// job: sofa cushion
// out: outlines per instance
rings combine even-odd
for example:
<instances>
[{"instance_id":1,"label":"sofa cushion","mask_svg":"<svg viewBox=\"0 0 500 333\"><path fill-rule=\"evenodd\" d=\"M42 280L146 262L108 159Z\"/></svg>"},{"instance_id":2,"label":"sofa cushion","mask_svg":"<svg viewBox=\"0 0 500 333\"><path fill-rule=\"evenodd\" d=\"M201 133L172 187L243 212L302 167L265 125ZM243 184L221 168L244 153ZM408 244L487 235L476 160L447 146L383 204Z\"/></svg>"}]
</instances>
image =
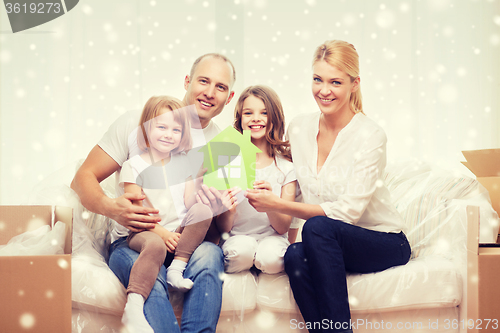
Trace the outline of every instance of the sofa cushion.
<instances>
[{"instance_id":1,"label":"sofa cushion","mask_svg":"<svg viewBox=\"0 0 500 333\"><path fill-rule=\"evenodd\" d=\"M386 169L386 176L385 180L394 204L404 219L406 226L406 235L412 248L411 258L427 255L433 255L441 242L453 242L456 236L454 221L450 218L456 211L456 207L450 208L450 203L455 199L471 199L482 195L484 191L476 180L457 173L453 173L435 168L431 168L427 164L419 162L406 162L389 165Z\"/></svg>"},{"instance_id":2,"label":"sofa cushion","mask_svg":"<svg viewBox=\"0 0 500 333\"><path fill-rule=\"evenodd\" d=\"M261 273L258 277L257 292L256 299L260 308L267 310L279 312L292 313L299 312L298 308L295 302L292 291L290 287L288 276L284 273L278 274L269 274Z\"/></svg>"},{"instance_id":3,"label":"sofa cushion","mask_svg":"<svg viewBox=\"0 0 500 333\"><path fill-rule=\"evenodd\" d=\"M350 274L347 279L350 305L353 312L388 311L421 308L454 307L460 304L462 297L462 278L456 265L451 261L438 256L429 256L414 259L404 266L393 267L384 271L370 274Z\"/></svg>"},{"instance_id":4,"label":"sofa cushion","mask_svg":"<svg viewBox=\"0 0 500 333\"><path fill-rule=\"evenodd\" d=\"M257 284L255 275L248 271L243 272L223 275L224 280L223 289L222 302L221 315L234 314L241 314L255 310L256 304Z\"/></svg>"},{"instance_id":5,"label":"sofa cushion","mask_svg":"<svg viewBox=\"0 0 500 333\"><path fill-rule=\"evenodd\" d=\"M462 298L462 278L455 265L449 260L437 256L412 259L407 265L394 267L384 271L370 274L349 274L347 278L350 305L352 313L376 311L378 312L421 308L452 307L459 305ZM297 312L298 310L291 293L287 274L269 275L261 273L258 278L257 301L259 307L277 312Z\"/></svg>"},{"instance_id":6,"label":"sofa cushion","mask_svg":"<svg viewBox=\"0 0 500 333\"><path fill-rule=\"evenodd\" d=\"M106 263L98 260L94 257L85 255L79 255L72 258L71 268L72 270L72 296L73 308L94 312L105 313L121 317L126 301L126 290L115 275L109 268Z\"/></svg>"}]
</instances>

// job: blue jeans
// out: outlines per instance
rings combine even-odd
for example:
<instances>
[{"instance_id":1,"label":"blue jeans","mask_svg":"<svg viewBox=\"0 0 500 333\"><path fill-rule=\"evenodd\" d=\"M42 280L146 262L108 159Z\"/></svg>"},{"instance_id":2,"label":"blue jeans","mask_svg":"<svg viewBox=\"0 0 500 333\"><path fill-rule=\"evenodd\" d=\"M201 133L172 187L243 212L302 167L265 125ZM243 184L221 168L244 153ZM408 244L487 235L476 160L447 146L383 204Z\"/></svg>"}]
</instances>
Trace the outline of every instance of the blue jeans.
<instances>
[{"instance_id":1,"label":"blue jeans","mask_svg":"<svg viewBox=\"0 0 500 333\"><path fill-rule=\"evenodd\" d=\"M326 217L318 216L305 221L302 233L302 241L291 245L284 256L285 270L289 277L291 287L294 297L306 323L313 325L318 322L309 332L352 332L350 325L350 312L346 280L346 272L361 273L368 273L381 271L394 266L406 264L410 257L411 249L404 233L389 233L373 231Z\"/></svg>"},{"instance_id":2,"label":"blue jeans","mask_svg":"<svg viewBox=\"0 0 500 333\"><path fill-rule=\"evenodd\" d=\"M221 275L224 270L222 249L210 242L203 242L193 253L184 272L184 277L190 279L194 282L194 286L189 292L185 293L181 326L180 330L169 299L166 278L166 267L162 266L152 290L144 306L144 312L147 320L156 333L189 332L215 332L220 312L222 300L222 282ZM130 271L139 253L129 248L125 238L120 238L110 245L109 266L124 286L128 286ZM172 256L167 256L166 265L171 261Z\"/></svg>"}]
</instances>

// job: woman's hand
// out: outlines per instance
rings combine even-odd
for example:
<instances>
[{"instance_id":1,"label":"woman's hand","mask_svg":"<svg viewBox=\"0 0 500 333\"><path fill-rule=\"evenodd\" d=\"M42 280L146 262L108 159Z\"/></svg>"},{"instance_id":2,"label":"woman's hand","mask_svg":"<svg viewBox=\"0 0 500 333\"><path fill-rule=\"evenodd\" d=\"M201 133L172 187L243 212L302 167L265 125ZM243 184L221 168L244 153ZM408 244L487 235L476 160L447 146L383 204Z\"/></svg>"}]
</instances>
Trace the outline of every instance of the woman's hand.
<instances>
[{"instance_id":1,"label":"woman's hand","mask_svg":"<svg viewBox=\"0 0 500 333\"><path fill-rule=\"evenodd\" d=\"M280 198L271 191L266 189L251 189L246 191L245 195L252 206L259 212L268 212L272 211L276 209L279 202Z\"/></svg>"}]
</instances>

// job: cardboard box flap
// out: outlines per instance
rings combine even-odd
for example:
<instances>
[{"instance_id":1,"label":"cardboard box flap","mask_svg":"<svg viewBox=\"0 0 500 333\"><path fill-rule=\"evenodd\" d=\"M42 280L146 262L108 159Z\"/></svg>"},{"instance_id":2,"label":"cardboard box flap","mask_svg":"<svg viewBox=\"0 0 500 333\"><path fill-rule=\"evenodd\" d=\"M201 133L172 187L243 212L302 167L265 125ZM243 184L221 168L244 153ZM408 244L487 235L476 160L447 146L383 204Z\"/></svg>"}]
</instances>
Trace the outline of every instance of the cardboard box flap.
<instances>
[{"instance_id":1,"label":"cardboard box flap","mask_svg":"<svg viewBox=\"0 0 500 333\"><path fill-rule=\"evenodd\" d=\"M0 206L0 245L7 244L11 238L25 232L37 229L45 225L51 226L52 218L52 206L13 206Z\"/></svg>"},{"instance_id":2,"label":"cardboard box flap","mask_svg":"<svg viewBox=\"0 0 500 333\"><path fill-rule=\"evenodd\" d=\"M471 167L469 163L467 162L462 161L461 163L465 166L473 173L474 173L474 172Z\"/></svg>"},{"instance_id":3,"label":"cardboard box flap","mask_svg":"<svg viewBox=\"0 0 500 333\"><path fill-rule=\"evenodd\" d=\"M24 206L14 205L12 206L0 206L0 245L5 245L13 237L28 231L35 230L45 225L49 225L52 229L54 223L58 221L64 222L66 227L66 233L64 253L71 254L72 250L72 208L56 206L54 210L51 206ZM53 212L54 212L54 221L53 218Z\"/></svg>"},{"instance_id":4,"label":"cardboard box flap","mask_svg":"<svg viewBox=\"0 0 500 333\"><path fill-rule=\"evenodd\" d=\"M461 151L468 162L461 162L467 167L478 177L500 177L500 149L485 149L483 150Z\"/></svg>"},{"instance_id":5,"label":"cardboard box flap","mask_svg":"<svg viewBox=\"0 0 500 333\"><path fill-rule=\"evenodd\" d=\"M72 208L59 206L55 206L54 215L54 223L59 221L65 223L66 229L66 234L64 254L72 254L72 237L73 213Z\"/></svg>"}]
</instances>

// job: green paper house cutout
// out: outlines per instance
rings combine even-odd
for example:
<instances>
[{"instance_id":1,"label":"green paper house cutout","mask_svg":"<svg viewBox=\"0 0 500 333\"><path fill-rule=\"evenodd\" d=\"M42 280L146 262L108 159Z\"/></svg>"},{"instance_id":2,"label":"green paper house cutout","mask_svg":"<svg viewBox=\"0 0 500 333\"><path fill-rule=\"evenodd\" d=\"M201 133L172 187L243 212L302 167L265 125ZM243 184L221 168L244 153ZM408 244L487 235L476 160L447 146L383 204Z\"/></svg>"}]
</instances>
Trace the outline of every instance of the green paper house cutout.
<instances>
[{"instance_id":1,"label":"green paper house cutout","mask_svg":"<svg viewBox=\"0 0 500 333\"><path fill-rule=\"evenodd\" d=\"M250 131L245 130L243 134L239 133L235 128L229 126L216 136L198 151L204 153L204 167L208 169L204 176L203 181L207 186L216 188L218 190L225 190L236 186L242 189L253 188L253 183L255 180L255 172L256 154L262 151L251 142Z\"/></svg>"}]
</instances>

